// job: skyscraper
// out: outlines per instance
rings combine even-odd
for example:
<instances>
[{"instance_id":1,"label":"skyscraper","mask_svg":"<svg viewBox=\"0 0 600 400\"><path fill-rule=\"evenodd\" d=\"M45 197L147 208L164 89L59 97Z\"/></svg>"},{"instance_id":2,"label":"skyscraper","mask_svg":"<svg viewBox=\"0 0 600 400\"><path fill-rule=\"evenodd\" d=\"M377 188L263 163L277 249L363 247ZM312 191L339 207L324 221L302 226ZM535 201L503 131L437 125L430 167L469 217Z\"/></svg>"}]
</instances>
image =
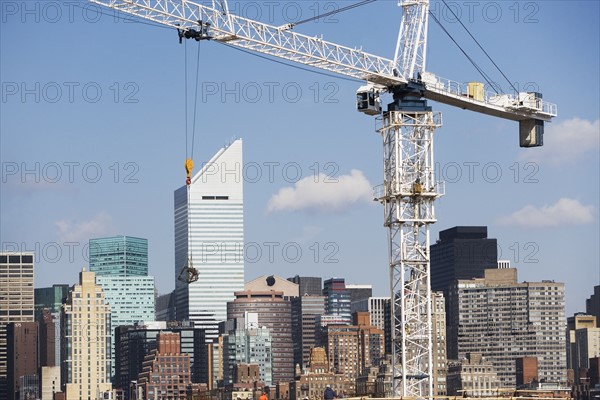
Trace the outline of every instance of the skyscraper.
<instances>
[{"instance_id":1,"label":"skyscraper","mask_svg":"<svg viewBox=\"0 0 600 400\"><path fill-rule=\"evenodd\" d=\"M596 321L597 327L600 327L600 285L594 286L594 292L586 301L586 314L592 315L596 317Z\"/></svg>"},{"instance_id":2,"label":"skyscraper","mask_svg":"<svg viewBox=\"0 0 600 400\"><path fill-rule=\"evenodd\" d=\"M468 353L480 353L493 364L503 387L514 387L516 383L515 360L520 357L537 357L539 368L539 378L551 382L566 383L566 344L564 284L551 281L517 283L517 270L513 268L501 269L486 269L484 278L457 281L451 289L449 305L448 358L461 359Z\"/></svg>"},{"instance_id":3,"label":"skyscraper","mask_svg":"<svg viewBox=\"0 0 600 400\"><path fill-rule=\"evenodd\" d=\"M352 320L351 309L350 293L346 288L344 278L330 278L324 282L323 295L325 298L325 314L327 315L339 317L342 322L350 324Z\"/></svg>"},{"instance_id":4,"label":"skyscraper","mask_svg":"<svg viewBox=\"0 0 600 400\"><path fill-rule=\"evenodd\" d=\"M38 324L35 322L13 322L7 325L8 385L8 400L18 400L22 398L28 398L25 396L27 388L21 386L21 377L28 376L35 376L37 373L38 361L37 352Z\"/></svg>"},{"instance_id":5,"label":"skyscraper","mask_svg":"<svg viewBox=\"0 0 600 400\"><path fill-rule=\"evenodd\" d=\"M288 280L299 285L299 295L302 296L308 295L317 296L322 296L322 277L306 277L297 275L295 276L287 279Z\"/></svg>"},{"instance_id":6,"label":"skyscraper","mask_svg":"<svg viewBox=\"0 0 600 400\"><path fill-rule=\"evenodd\" d=\"M292 332L294 351L294 366L298 365L302 368L308 367L310 357L311 349L316 346L316 325L319 317L324 314L325 310L324 305L325 297L318 295L305 295L291 299L292 315Z\"/></svg>"},{"instance_id":7,"label":"skyscraper","mask_svg":"<svg viewBox=\"0 0 600 400\"><path fill-rule=\"evenodd\" d=\"M147 239L125 236L120 236L92 239L89 242L89 255L90 271L95 272L97 276L148 276L148 244Z\"/></svg>"},{"instance_id":8,"label":"skyscraper","mask_svg":"<svg viewBox=\"0 0 600 400\"><path fill-rule=\"evenodd\" d=\"M284 299L283 292L270 291L268 292L254 292L244 291L235 293L236 299L227 303L227 315L228 319L242 319L248 313L254 313L258 314L258 322L259 326L266 327L269 331L272 338L272 375L273 385L282 382L287 382L294 379L293 356L292 329L291 322L291 308L290 301Z\"/></svg>"},{"instance_id":9,"label":"skyscraper","mask_svg":"<svg viewBox=\"0 0 600 400\"><path fill-rule=\"evenodd\" d=\"M115 348L114 331L118 326L132 325L137 322L144 321L155 321L154 277L148 275L148 244L147 239L128 236L117 236L108 238L90 239L89 245L90 270L96 274L96 284L102 287L106 301L111 310L110 335L111 350L110 354L111 366L110 376L114 378L115 370Z\"/></svg>"},{"instance_id":10,"label":"skyscraper","mask_svg":"<svg viewBox=\"0 0 600 400\"><path fill-rule=\"evenodd\" d=\"M80 274L79 281L70 292L63 307L63 314L61 320L62 342L61 349L62 355L61 378L67 400L100 399L103 394L112 389L109 378L111 364L110 359L110 307L106 302L102 287L96 284L94 272L88 272L84 269Z\"/></svg>"},{"instance_id":11,"label":"skyscraper","mask_svg":"<svg viewBox=\"0 0 600 400\"><path fill-rule=\"evenodd\" d=\"M235 299L234 292L244 290L243 182L242 171L242 140L238 139L215 154L209 162L202 165L197 174L193 176L190 187L183 186L174 192L175 246L176 311L178 320L192 320L195 325L206 329L207 339L215 339L218 335L218 322L227 320L227 302ZM179 279L182 269L186 267L190 256L193 266L198 270L198 281L189 284Z\"/></svg>"},{"instance_id":12,"label":"skyscraper","mask_svg":"<svg viewBox=\"0 0 600 400\"><path fill-rule=\"evenodd\" d=\"M60 364L60 331L61 321L60 323L62 304L68 295L70 288L68 284L56 284L51 287L43 288L37 288L34 290L35 312L35 317L39 324L40 338L40 366L54 366Z\"/></svg>"},{"instance_id":13,"label":"skyscraper","mask_svg":"<svg viewBox=\"0 0 600 400\"><path fill-rule=\"evenodd\" d=\"M440 232L438 241L430 246L431 258L431 291L442 291L447 301L449 288L455 280L460 279L483 278L485 269L497 268L497 239L487 238L487 227L481 226L457 226Z\"/></svg>"},{"instance_id":14,"label":"skyscraper","mask_svg":"<svg viewBox=\"0 0 600 400\"><path fill-rule=\"evenodd\" d=\"M372 285L368 284L346 284L346 288L350 293L350 298L351 304L372 297Z\"/></svg>"},{"instance_id":15,"label":"skyscraper","mask_svg":"<svg viewBox=\"0 0 600 400\"><path fill-rule=\"evenodd\" d=\"M12 322L34 322L34 257L33 253L27 253L2 252L0 255L0 399L5 399L9 397L7 383L7 325Z\"/></svg>"}]
</instances>

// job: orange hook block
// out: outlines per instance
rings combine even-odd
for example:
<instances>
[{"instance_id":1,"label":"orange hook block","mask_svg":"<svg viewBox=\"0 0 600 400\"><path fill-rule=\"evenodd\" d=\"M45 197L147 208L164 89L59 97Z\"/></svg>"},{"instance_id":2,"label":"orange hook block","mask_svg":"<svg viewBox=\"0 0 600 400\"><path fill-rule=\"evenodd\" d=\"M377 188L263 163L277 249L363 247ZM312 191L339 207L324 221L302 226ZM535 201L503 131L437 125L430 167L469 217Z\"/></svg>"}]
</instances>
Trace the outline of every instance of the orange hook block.
<instances>
[{"instance_id":1,"label":"orange hook block","mask_svg":"<svg viewBox=\"0 0 600 400\"><path fill-rule=\"evenodd\" d=\"M186 183L188 186L191 185L191 179L192 173L194 166L193 160L191 159L186 159L185 163L185 167L187 176Z\"/></svg>"}]
</instances>

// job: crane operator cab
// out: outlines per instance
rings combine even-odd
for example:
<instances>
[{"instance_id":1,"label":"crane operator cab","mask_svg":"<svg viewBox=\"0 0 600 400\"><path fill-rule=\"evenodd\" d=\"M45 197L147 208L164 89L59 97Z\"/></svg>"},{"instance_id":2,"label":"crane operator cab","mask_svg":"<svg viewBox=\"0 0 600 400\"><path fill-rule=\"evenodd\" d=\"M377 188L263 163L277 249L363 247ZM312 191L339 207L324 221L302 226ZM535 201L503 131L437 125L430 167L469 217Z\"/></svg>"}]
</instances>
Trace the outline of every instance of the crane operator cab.
<instances>
[{"instance_id":1,"label":"crane operator cab","mask_svg":"<svg viewBox=\"0 0 600 400\"><path fill-rule=\"evenodd\" d=\"M377 115L381 114L382 109L381 105L380 94L381 89L377 86L372 84L368 84L360 87L357 91L357 110L364 113L368 115Z\"/></svg>"}]
</instances>

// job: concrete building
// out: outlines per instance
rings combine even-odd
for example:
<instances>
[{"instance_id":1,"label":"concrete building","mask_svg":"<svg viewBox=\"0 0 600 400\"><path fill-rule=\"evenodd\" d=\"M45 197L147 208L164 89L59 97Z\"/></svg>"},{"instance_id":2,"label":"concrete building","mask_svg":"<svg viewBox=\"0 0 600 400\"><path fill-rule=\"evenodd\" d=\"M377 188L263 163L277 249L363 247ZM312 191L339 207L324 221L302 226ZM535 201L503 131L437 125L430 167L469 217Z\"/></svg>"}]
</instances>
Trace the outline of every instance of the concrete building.
<instances>
[{"instance_id":1,"label":"concrete building","mask_svg":"<svg viewBox=\"0 0 600 400\"><path fill-rule=\"evenodd\" d=\"M479 353L468 353L459 361L449 361L447 381L448 383L448 396L477 397L486 397L497 396L500 382L493 363L488 360Z\"/></svg>"},{"instance_id":2,"label":"concrete building","mask_svg":"<svg viewBox=\"0 0 600 400\"><path fill-rule=\"evenodd\" d=\"M103 399L104 393L112 391L109 375L111 370L110 351L111 346L110 307L106 301L102 287L96 284L95 273L83 270L79 275L79 284L74 285L65 302L61 319L62 342L61 347L61 380L66 396L66 400L90 400Z\"/></svg>"},{"instance_id":3,"label":"concrete building","mask_svg":"<svg viewBox=\"0 0 600 400\"><path fill-rule=\"evenodd\" d=\"M600 327L600 285L594 286L594 291L592 295L586 301L586 312L588 315L592 315L596 317L596 321L597 327Z\"/></svg>"},{"instance_id":4,"label":"concrete building","mask_svg":"<svg viewBox=\"0 0 600 400\"><path fill-rule=\"evenodd\" d=\"M258 313L246 312L243 318L228 321L225 328L226 332L223 336L223 385L232 385L235 381L234 371L237 365L253 364L258 365L260 378L257 381L263 382L266 386L273 386L272 337L268 328L260 326L258 322Z\"/></svg>"},{"instance_id":5,"label":"concrete building","mask_svg":"<svg viewBox=\"0 0 600 400\"><path fill-rule=\"evenodd\" d=\"M40 396L40 400L54 400L54 395L60 392L61 388L60 366L56 365L57 366L42 366L40 369L40 380L39 378L40 387L39 392Z\"/></svg>"},{"instance_id":6,"label":"concrete building","mask_svg":"<svg viewBox=\"0 0 600 400\"><path fill-rule=\"evenodd\" d=\"M192 179L189 188L189 209L188 205L188 187L184 186L176 190L174 196L175 246L176 311L178 321L188 320L193 321L196 327L205 328L208 341L218 338L218 322L228 320L226 303L235 299L234 292L242 291L244 287L244 234L243 211L242 140L238 139L222 149L207 163L202 165ZM198 272L198 281L189 284L179 279L182 269L187 266L190 255L194 266Z\"/></svg>"},{"instance_id":7,"label":"concrete building","mask_svg":"<svg viewBox=\"0 0 600 400\"><path fill-rule=\"evenodd\" d=\"M209 351L204 332L201 328L181 325L177 326L169 325L165 322L149 322L136 324L132 326L121 326L115 330L115 385L123 390L125 400L129 400L129 387L131 382L137 379L138 375L143 371L143 365L146 355L157 349L157 338L160 333L175 333L179 334L180 352L189 355L191 379L191 383L206 383L209 379Z\"/></svg>"},{"instance_id":8,"label":"concrete building","mask_svg":"<svg viewBox=\"0 0 600 400\"><path fill-rule=\"evenodd\" d=\"M351 302L350 293L346 288L345 282L344 278L330 278L324 282L323 292L323 296L325 296L325 315L339 316L344 323L351 323L352 318L351 309Z\"/></svg>"},{"instance_id":9,"label":"concrete building","mask_svg":"<svg viewBox=\"0 0 600 400\"><path fill-rule=\"evenodd\" d=\"M297 377L297 379L289 383L289 400L302 400L306 399L313 400L319 400L323 399L324 390L328 384L341 398L354 395L354 380L341 373L332 372L329 367L327 354L324 348L316 347L311 350L310 360L308 365L304 372Z\"/></svg>"},{"instance_id":10,"label":"concrete building","mask_svg":"<svg viewBox=\"0 0 600 400\"><path fill-rule=\"evenodd\" d=\"M148 243L147 239L121 235L112 237L90 239L89 244L89 255L90 271L96 273L96 276L148 276Z\"/></svg>"},{"instance_id":11,"label":"concrete building","mask_svg":"<svg viewBox=\"0 0 600 400\"><path fill-rule=\"evenodd\" d=\"M6 252L0 252L0 399L6 399L9 397L8 388L7 372L8 367L7 348L7 325L12 322L18 323L23 322L34 322L34 254L26 252L22 253Z\"/></svg>"},{"instance_id":12,"label":"concrete building","mask_svg":"<svg viewBox=\"0 0 600 400\"><path fill-rule=\"evenodd\" d=\"M310 359L311 349L316 346L317 337L316 326L320 316L325 313L325 297L318 295L306 295L291 299L292 325L292 335L294 350L294 366L300 366L300 368L304 368L308 366Z\"/></svg>"},{"instance_id":13,"label":"concrete building","mask_svg":"<svg viewBox=\"0 0 600 400\"><path fill-rule=\"evenodd\" d=\"M567 368L569 372L570 379L567 379L571 385L579 382L580 374L580 368L587 368L587 360L582 360L580 355L582 350L582 343L578 344L577 337L577 331L588 329L596 328L596 322L597 320L595 316L582 313L576 313L575 315L568 318L567 321L567 336L566 340L567 344L566 352L567 358ZM584 361L584 365L581 365L581 361Z\"/></svg>"},{"instance_id":14,"label":"concrete building","mask_svg":"<svg viewBox=\"0 0 600 400\"><path fill-rule=\"evenodd\" d=\"M262 275L244 284L244 291L261 292L276 291L283 292L284 298L288 300L292 298L299 297L299 285L289 281L284 278L274 275Z\"/></svg>"},{"instance_id":15,"label":"concrete building","mask_svg":"<svg viewBox=\"0 0 600 400\"><path fill-rule=\"evenodd\" d=\"M469 353L481 353L493 364L503 387L514 387L516 383L515 378L515 359L521 357L537 357L539 365L539 378L551 382L566 383L566 349L564 284L551 281L518 283L516 268L485 270L485 278L466 280L458 280L453 286L450 292L450 306L448 316L448 359L462 359Z\"/></svg>"},{"instance_id":16,"label":"concrete building","mask_svg":"<svg viewBox=\"0 0 600 400\"><path fill-rule=\"evenodd\" d=\"M351 303L351 313L360 312L369 312L370 318L370 324L384 331L385 333L385 350L387 354L391 354L392 350L391 349L391 302L390 297L369 297L368 299L364 299Z\"/></svg>"},{"instance_id":17,"label":"concrete building","mask_svg":"<svg viewBox=\"0 0 600 400\"><path fill-rule=\"evenodd\" d=\"M600 328L596 327L588 328L590 327L586 327L575 330L576 349L574 358L575 362L574 369L576 382L578 383L581 377L580 371L583 369L588 370L590 366L589 362L591 358L600 357Z\"/></svg>"},{"instance_id":18,"label":"concrete building","mask_svg":"<svg viewBox=\"0 0 600 400\"><path fill-rule=\"evenodd\" d=\"M21 378L25 376L33 376L37 374L38 360L37 348L38 332L38 324L35 322L12 322L7 325L7 354L8 368L7 372L8 390L8 400L18 400L27 392L27 388L23 387L21 383ZM37 384L35 390L37 393Z\"/></svg>"},{"instance_id":19,"label":"concrete building","mask_svg":"<svg viewBox=\"0 0 600 400\"><path fill-rule=\"evenodd\" d=\"M308 295L313 296L322 296L322 277L306 277L297 275L289 278L287 280L299 285L299 295L302 296Z\"/></svg>"},{"instance_id":20,"label":"concrete building","mask_svg":"<svg viewBox=\"0 0 600 400\"><path fill-rule=\"evenodd\" d=\"M268 329L272 337L272 363L273 369L272 378L273 384L292 381L294 376L291 306L290 301L284 299L283 292L257 292L244 291L235 293L235 300L227 302L227 319L242 319L248 313L256 313L258 317L258 325Z\"/></svg>"},{"instance_id":21,"label":"concrete building","mask_svg":"<svg viewBox=\"0 0 600 400\"><path fill-rule=\"evenodd\" d=\"M165 399L180 400L184 400L188 399L187 392L188 387L191 383L190 356L180 352L180 338L178 333L170 333L162 332L157 337L157 349L152 351L146 358L143 371L139 376L137 380L137 389L142 392L141 400L160 400Z\"/></svg>"},{"instance_id":22,"label":"concrete building","mask_svg":"<svg viewBox=\"0 0 600 400\"><path fill-rule=\"evenodd\" d=\"M353 380L357 378L363 369L378 364L380 360L384 358L385 351L384 340L384 332L377 328L368 325L369 318L367 313L357 313L355 316L355 325L342 325L330 324L324 327L321 334L321 342L324 346L328 355L328 364L331 371L335 373L342 374Z\"/></svg>"},{"instance_id":23,"label":"concrete building","mask_svg":"<svg viewBox=\"0 0 600 400\"><path fill-rule=\"evenodd\" d=\"M433 350L432 354L433 360L433 382L435 395L442 396L447 395L447 385L446 381L447 371L447 347L446 324L445 300L442 292L432 292L432 316L433 338Z\"/></svg>"}]
</instances>

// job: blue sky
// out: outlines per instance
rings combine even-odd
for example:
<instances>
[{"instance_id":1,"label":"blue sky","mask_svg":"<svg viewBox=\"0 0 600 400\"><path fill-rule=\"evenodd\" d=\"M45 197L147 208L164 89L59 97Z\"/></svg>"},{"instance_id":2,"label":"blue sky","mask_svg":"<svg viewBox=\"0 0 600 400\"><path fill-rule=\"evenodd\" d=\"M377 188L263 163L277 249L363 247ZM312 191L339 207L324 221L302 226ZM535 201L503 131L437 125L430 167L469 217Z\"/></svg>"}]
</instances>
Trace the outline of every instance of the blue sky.
<instances>
[{"instance_id":1,"label":"blue sky","mask_svg":"<svg viewBox=\"0 0 600 400\"><path fill-rule=\"evenodd\" d=\"M92 237L120 234L149 238L150 274L155 275L160 293L173 289L173 191L184 183L185 135L184 45L179 45L175 31L116 19L110 10L104 17L84 2L2 1L0 34L2 83L0 155L2 164L0 241L4 250L35 250L38 256L36 287L75 282L79 268L86 266L86 242ZM547 127L544 148L519 149L517 124L433 103L434 109L443 112L444 126L435 134L438 178L446 180L446 195L437 204L437 222L432 228L432 241L440 230L457 225L488 225L489 236L498 239L500 255L519 268L519 279L530 281L548 279L567 283L567 313L585 309L585 299L600 282L599 239L599 2L591 1L458 2L448 2L518 88L539 88L545 99L558 104L559 116ZM382 182L381 138L374 132L374 120L355 111L355 92L361 83L313 73L257 58L216 43L202 42L194 160L198 166L234 137L244 138L245 184L245 239L248 244L246 280L264 274L342 276L350 283L373 283L376 294L388 293L387 246L382 207L370 200L370 188ZM392 58L401 14L394 1L380 1L326 20L298 26L296 31ZM434 22L430 21L427 71L461 82L482 80L480 76ZM349 4L345 2L280 2L230 2L232 10L278 25ZM440 2L434 1L431 8L452 34L505 91L509 88ZM197 43L187 42L190 122ZM291 201L282 195L294 190ZM326 180L332 174L338 182Z\"/></svg>"}]
</instances>

